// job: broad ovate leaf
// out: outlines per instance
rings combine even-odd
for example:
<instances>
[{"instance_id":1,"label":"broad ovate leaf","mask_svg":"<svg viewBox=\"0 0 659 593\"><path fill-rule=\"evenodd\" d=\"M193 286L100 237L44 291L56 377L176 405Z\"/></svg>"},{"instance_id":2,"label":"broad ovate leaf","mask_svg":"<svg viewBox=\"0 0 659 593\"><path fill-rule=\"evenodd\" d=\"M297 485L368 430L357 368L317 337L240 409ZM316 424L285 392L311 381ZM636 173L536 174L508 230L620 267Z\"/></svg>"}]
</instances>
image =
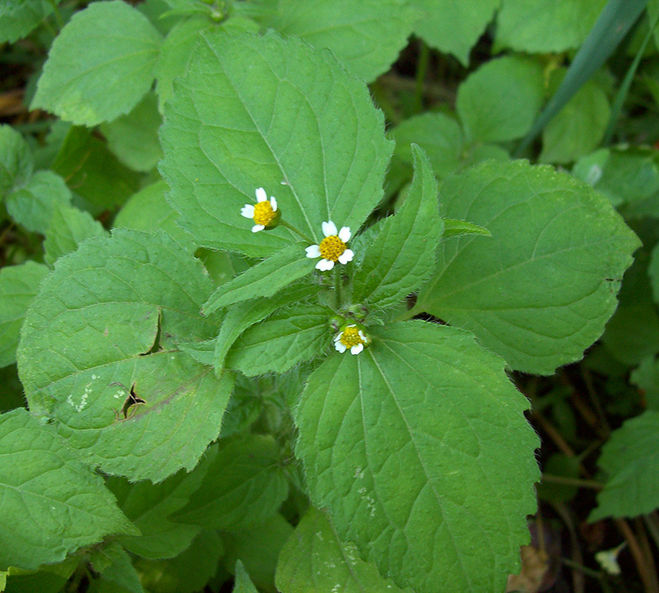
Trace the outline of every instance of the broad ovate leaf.
<instances>
[{"instance_id":1,"label":"broad ovate leaf","mask_svg":"<svg viewBox=\"0 0 659 593\"><path fill-rule=\"evenodd\" d=\"M401 593L400 589L382 577L374 565L362 561L353 544L346 544L341 541L328 518L323 512L311 507L296 527L280 553L276 575L276 587L283 593L325 593L333 589L342 593Z\"/></svg>"},{"instance_id":2,"label":"broad ovate leaf","mask_svg":"<svg viewBox=\"0 0 659 593\"><path fill-rule=\"evenodd\" d=\"M437 184L427 157L417 145L412 145L415 167L415 177L402 205L398 212L384 222L378 234L368 247L354 281L353 300L357 302L367 301L381 308L394 306L404 299L407 294L415 290L432 274L435 258L435 251L443 232L443 222L439 215Z\"/></svg>"},{"instance_id":3,"label":"broad ovate leaf","mask_svg":"<svg viewBox=\"0 0 659 593\"><path fill-rule=\"evenodd\" d=\"M20 133L9 125L0 125L0 199L3 199L6 194L10 193L13 188L21 187L31 177L34 166L33 157L27 143Z\"/></svg>"},{"instance_id":4,"label":"broad ovate leaf","mask_svg":"<svg viewBox=\"0 0 659 593\"><path fill-rule=\"evenodd\" d=\"M270 18L264 19L264 25L275 29L285 35L300 38L317 48L328 48L352 71L367 82L371 82L379 75L388 70L404 46L412 30L412 25L418 13L409 7L407 0L362 0L357 3L352 0L279 0L276 13L266 13Z\"/></svg>"},{"instance_id":5,"label":"broad ovate leaf","mask_svg":"<svg viewBox=\"0 0 659 593\"><path fill-rule=\"evenodd\" d=\"M160 35L143 14L129 4L118 0L107 2L96 2L74 15L56 38L52 46L30 108L43 108L76 125L93 126L128 112L135 106L152 85L161 39Z\"/></svg>"},{"instance_id":6,"label":"broad ovate leaf","mask_svg":"<svg viewBox=\"0 0 659 593\"><path fill-rule=\"evenodd\" d=\"M60 0L53 2L46 0L4 0L0 5L0 43L8 42L12 43L28 34L53 11L54 6L58 4Z\"/></svg>"},{"instance_id":7,"label":"broad ovate leaf","mask_svg":"<svg viewBox=\"0 0 659 593\"><path fill-rule=\"evenodd\" d=\"M365 560L375 563L383 576L391 577L398 585L429 593L441 592L448 581L455 593L500 593L508 572L514 572L519 562L519 546L529 542L525 516L536 508L532 483L540 477L533 453L539 441L522 414L529 404L507 379L502 359L480 347L468 331L416 321L370 329L373 343L358 355L333 354L310 377L295 414L299 433L297 452L303 462L313 505L327 509L341 540L355 543Z\"/></svg>"},{"instance_id":8,"label":"broad ovate leaf","mask_svg":"<svg viewBox=\"0 0 659 593\"><path fill-rule=\"evenodd\" d=\"M586 349L602 334L606 322L616 308L616 297L624 271L632 262L631 255L640 243L606 199L587 185L546 166L532 166L524 161L511 162L487 162L447 179L441 188L440 213L448 218L462 219L487 228L492 236L460 236L441 242L435 275L420 293L417 308L475 333L485 346L504 357L513 369L534 373L551 374L557 366L578 360Z\"/></svg>"},{"instance_id":9,"label":"broad ovate leaf","mask_svg":"<svg viewBox=\"0 0 659 593\"><path fill-rule=\"evenodd\" d=\"M650 513L659 507L659 412L655 410L647 410L642 414L625 422L622 427L613 432L610 439L603 447L598 464L606 473L607 477L604 488L598 495L598 506L589 517L590 522L607 517L630 517Z\"/></svg>"},{"instance_id":10,"label":"broad ovate leaf","mask_svg":"<svg viewBox=\"0 0 659 593\"><path fill-rule=\"evenodd\" d=\"M469 54L472 47L484 31L486 26L493 16L495 11L499 6L501 0L461 0L457 2L453 0L409 0L410 4L421 12L421 16L414 26L414 32L431 46L443 52L452 54L466 67L469 62Z\"/></svg>"},{"instance_id":11,"label":"broad ovate leaf","mask_svg":"<svg viewBox=\"0 0 659 593\"><path fill-rule=\"evenodd\" d=\"M19 372L32 411L53 419L60 434L91 464L100 466L105 472L123 475L135 480L147 478L159 482L182 467L193 468L209 442L217 437L232 383L227 375L216 379L210 367L201 365L175 347L178 341L209 339L216 331L217 319L200 317L201 305L213 288L200 263L186 253L169 237L118 229L109 237L89 239L74 253L59 260L27 312L18 353Z\"/></svg>"},{"instance_id":12,"label":"broad ovate leaf","mask_svg":"<svg viewBox=\"0 0 659 593\"><path fill-rule=\"evenodd\" d=\"M171 188L169 200L181 214L181 224L194 235L201 246L239 251L256 256L267 256L300 239L285 226L252 234L253 221L240 216L243 205L256 203L255 190L262 186L269 196L274 196L283 218L316 245L322 237L321 223L328 220L356 231L381 198L384 174L392 149L392 143L385 139L382 113L374 108L365 84L345 71L329 52L317 50L294 38L284 40L272 32L262 37L246 34L230 34L220 30L202 33L184 77L175 84L175 92L165 106L165 123L160 133L165 156L159 168Z\"/></svg>"},{"instance_id":13,"label":"broad ovate leaf","mask_svg":"<svg viewBox=\"0 0 659 593\"><path fill-rule=\"evenodd\" d=\"M81 546L93 544L110 534L138 534L137 530L117 507L115 498L103 484L103 480L80 461L76 452L67 447L66 441L57 435L51 426L42 423L23 408L0 415L0 446L3 458L0 471L0 571L12 566L34 570L41 564L57 562Z\"/></svg>"}]
</instances>

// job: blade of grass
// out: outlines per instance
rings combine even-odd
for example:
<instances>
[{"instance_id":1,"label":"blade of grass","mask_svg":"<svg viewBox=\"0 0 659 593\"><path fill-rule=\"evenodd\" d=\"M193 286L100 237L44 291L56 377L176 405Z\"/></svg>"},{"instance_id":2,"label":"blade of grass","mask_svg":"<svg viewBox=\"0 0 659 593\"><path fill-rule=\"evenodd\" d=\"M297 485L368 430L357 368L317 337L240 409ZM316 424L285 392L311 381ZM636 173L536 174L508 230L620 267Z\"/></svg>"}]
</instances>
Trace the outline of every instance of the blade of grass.
<instances>
[{"instance_id":1,"label":"blade of grass","mask_svg":"<svg viewBox=\"0 0 659 593\"><path fill-rule=\"evenodd\" d=\"M609 0L582 46L578 51L561 84L549 101L529 132L516 149L514 156L518 156L524 151L547 124L565 105L580 88L605 61L610 56L644 9L648 0Z\"/></svg>"},{"instance_id":2,"label":"blade of grass","mask_svg":"<svg viewBox=\"0 0 659 593\"><path fill-rule=\"evenodd\" d=\"M639 64L644 54L647 45L654 33L655 28L659 19L658 13L650 24L649 29L633 60L617 93L614 102L612 106L610 119L606 130L602 144L607 145L610 143L618 118Z\"/></svg>"}]
</instances>

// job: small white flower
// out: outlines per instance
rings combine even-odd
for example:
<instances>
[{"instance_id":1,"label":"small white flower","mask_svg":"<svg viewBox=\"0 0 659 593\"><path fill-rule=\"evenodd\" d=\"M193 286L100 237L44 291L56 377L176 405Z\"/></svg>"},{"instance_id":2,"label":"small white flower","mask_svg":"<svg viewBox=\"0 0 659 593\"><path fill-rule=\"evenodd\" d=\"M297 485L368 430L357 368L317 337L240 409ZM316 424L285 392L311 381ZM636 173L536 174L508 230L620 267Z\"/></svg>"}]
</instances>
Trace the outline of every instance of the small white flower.
<instances>
[{"instance_id":1,"label":"small white flower","mask_svg":"<svg viewBox=\"0 0 659 593\"><path fill-rule=\"evenodd\" d=\"M268 198L264 188L260 187L255 190L257 202L255 205L251 204L245 204L241 210L242 217L253 219L256 224L252 227L252 232L256 232L276 226L276 222L279 215L276 198L273 195L268 202Z\"/></svg>"},{"instance_id":2,"label":"small white flower","mask_svg":"<svg viewBox=\"0 0 659 593\"><path fill-rule=\"evenodd\" d=\"M334 222L330 221L322 222L322 231L325 238L318 245L314 244L306 248L306 256L309 258L323 258L316 264L316 268L321 271L328 271L332 269L337 261L342 264L346 264L352 260L354 256L353 251L347 248L347 243L352 235L349 227L344 226L337 233L337 228Z\"/></svg>"},{"instance_id":3,"label":"small white flower","mask_svg":"<svg viewBox=\"0 0 659 593\"><path fill-rule=\"evenodd\" d=\"M358 326L354 324L351 324L344 327L334 338L334 345L337 352L344 353L349 347L351 354L356 355L363 351L364 347L370 343L370 340Z\"/></svg>"}]
</instances>

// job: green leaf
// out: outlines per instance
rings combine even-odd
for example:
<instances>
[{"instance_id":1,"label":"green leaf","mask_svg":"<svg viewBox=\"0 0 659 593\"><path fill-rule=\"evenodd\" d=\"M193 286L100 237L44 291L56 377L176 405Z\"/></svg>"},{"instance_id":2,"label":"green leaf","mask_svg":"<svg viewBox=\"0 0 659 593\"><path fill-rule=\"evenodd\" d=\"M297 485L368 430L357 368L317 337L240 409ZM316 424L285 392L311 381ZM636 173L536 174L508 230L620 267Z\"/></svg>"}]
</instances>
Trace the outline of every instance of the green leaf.
<instances>
[{"instance_id":1,"label":"green leaf","mask_svg":"<svg viewBox=\"0 0 659 593\"><path fill-rule=\"evenodd\" d=\"M640 242L606 200L588 186L565 174L560 174L545 166L532 166L524 161L509 162L487 162L447 179L442 186L441 215L449 218L464 219L487 228L493 237L466 236L444 241L440 244L436 274L420 294L416 310L430 313L448 322L473 331L485 346L503 356L513 369L533 373L551 374L556 367L581 358L583 351L600 336L608 319L616 308L616 296L624 270L630 265L632 254Z\"/></svg>"},{"instance_id":2,"label":"green leaf","mask_svg":"<svg viewBox=\"0 0 659 593\"><path fill-rule=\"evenodd\" d=\"M15 130L9 125L0 125L0 199L11 192L12 188L19 188L31 177L34 165L32 155L29 146L20 133Z\"/></svg>"},{"instance_id":3,"label":"green leaf","mask_svg":"<svg viewBox=\"0 0 659 593\"><path fill-rule=\"evenodd\" d=\"M641 250L633 265L625 275L620 294L620 302L613 316L608 323L602 341L609 352L618 360L628 365L635 365L648 356L659 352L659 317L653 299L652 291L647 273L648 269L647 253Z\"/></svg>"},{"instance_id":4,"label":"green leaf","mask_svg":"<svg viewBox=\"0 0 659 593\"><path fill-rule=\"evenodd\" d=\"M137 573L128 554L120 544L115 542L101 549L93 550L90 556L90 563L96 572L100 573L102 583L92 581L92 590L95 585L97 593L144 593Z\"/></svg>"},{"instance_id":5,"label":"green leaf","mask_svg":"<svg viewBox=\"0 0 659 593\"><path fill-rule=\"evenodd\" d=\"M216 380L210 367L200 365L185 354L175 350L176 341L209 339L216 331L215 318L203 319L198 312L212 287L201 265L165 235L153 235L117 229L110 238L89 239L74 253L59 260L27 312L18 353L19 371L32 411L55 419L58 431L93 465L99 465L106 473L124 475L132 480L147 479L159 482L182 467L193 468L209 442L218 436L222 417L233 383L228 375ZM130 388L144 403L130 406Z\"/></svg>"},{"instance_id":6,"label":"green leaf","mask_svg":"<svg viewBox=\"0 0 659 593\"><path fill-rule=\"evenodd\" d=\"M456 106L457 112L463 123L465 134L471 141L498 142L510 140L523 136L530 128L542 104L544 91L542 66L534 60L517 56L509 56L488 61L467 77L458 90Z\"/></svg>"},{"instance_id":7,"label":"green leaf","mask_svg":"<svg viewBox=\"0 0 659 593\"><path fill-rule=\"evenodd\" d=\"M443 238L446 239L450 237L454 237L460 235L481 235L490 237L491 233L484 227L462 220L443 218L444 228Z\"/></svg>"},{"instance_id":8,"label":"green leaf","mask_svg":"<svg viewBox=\"0 0 659 593\"><path fill-rule=\"evenodd\" d=\"M532 484L540 477L533 453L539 441L522 414L529 404L506 377L503 360L479 346L471 334L455 328L420 322L404 322L370 330L374 343L357 356L334 354L310 376L295 415L300 435L296 451L303 461L312 502L317 508L327 508L341 540L355 542L364 558L399 585L430 593L444 591L447 582L455 592L500 593L508 573L515 572L519 562L519 546L529 539L525 515L534 512L536 502Z\"/></svg>"},{"instance_id":9,"label":"green leaf","mask_svg":"<svg viewBox=\"0 0 659 593\"><path fill-rule=\"evenodd\" d=\"M79 564L79 559L74 556L56 564L49 564L41 566L38 570L32 571L26 571L12 566L5 574L9 577L6 585L6 589L2 589L7 593L32 593L36 591L40 593L60 593ZM0 587L2 584L2 579L0 575Z\"/></svg>"},{"instance_id":10,"label":"green leaf","mask_svg":"<svg viewBox=\"0 0 659 593\"><path fill-rule=\"evenodd\" d=\"M648 410L639 416L626 421L622 427L613 432L608 442L604 444L598 463L599 467L609 475L604 488L598 495L598 506L589 516L588 521L594 521L608 517L632 517L649 513L659 507L659 411Z\"/></svg>"},{"instance_id":11,"label":"green leaf","mask_svg":"<svg viewBox=\"0 0 659 593\"><path fill-rule=\"evenodd\" d=\"M258 593L258 592L251 580L241 561L237 559L235 567L235 583L233 593Z\"/></svg>"},{"instance_id":12,"label":"green leaf","mask_svg":"<svg viewBox=\"0 0 659 593\"><path fill-rule=\"evenodd\" d=\"M461 166L464 139L459 124L452 118L444 114L427 112L423 114L409 118L391 130L391 136L396 141L395 156L410 166L410 173L413 162L412 143L418 144L425 152L432 166L436 176L441 179Z\"/></svg>"},{"instance_id":13,"label":"green leaf","mask_svg":"<svg viewBox=\"0 0 659 593\"><path fill-rule=\"evenodd\" d=\"M500 0L462 0L458 2L451 0L410 0L410 4L422 12L422 17L415 23L414 32L431 46L443 52L452 54L466 67L469 62L469 52L484 31L500 4Z\"/></svg>"},{"instance_id":14,"label":"green leaf","mask_svg":"<svg viewBox=\"0 0 659 593\"><path fill-rule=\"evenodd\" d=\"M261 187L276 198L283 218L318 244L323 221L331 220L356 232L381 198L384 174L393 146L384 136L383 115L373 107L366 85L343 70L328 51L315 51L299 39L283 39L272 33L259 37L245 34L233 35L217 31L205 32L190 61L187 72L165 109L165 123L160 133L165 157L159 168L172 189L168 199L181 214L181 223L203 246L238 251L255 256L268 256L299 239L282 225L265 233L251 233L251 222L241 216L241 206L254 202L255 189Z\"/></svg>"},{"instance_id":15,"label":"green leaf","mask_svg":"<svg viewBox=\"0 0 659 593\"><path fill-rule=\"evenodd\" d=\"M443 223L438 213L437 183L433 175L431 165L423 152L416 144L412 147L415 163L415 177L402 206L395 215L386 220L376 238L368 247L354 280L352 301L373 303L379 308L394 306L428 279L432 273L435 261L435 252L443 231Z\"/></svg>"},{"instance_id":16,"label":"green leaf","mask_svg":"<svg viewBox=\"0 0 659 593\"><path fill-rule=\"evenodd\" d=\"M195 241L193 236L178 225L179 214L169 205L164 196L169 189L166 183L161 180L143 188L129 199L121 209L114 221L114 226L154 233L160 231L164 231L180 244L186 251L195 252Z\"/></svg>"},{"instance_id":17,"label":"green leaf","mask_svg":"<svg viewBox=\"0 0 659 593\"><path fill-rule=\"evenodd\" d=\"M16 361L16 349L18 345L20 328L23 324L25 314L28 307L38 292L40 283L49 272L48 267L30 260L25 263L17 266L11 266L0 269L0 368L12 364Z\"/></svg>"},{"instance_id":18,"label":"green leaf","mask_svg":"<svg viewBox=\"0 0 659 593\"><path fill-rule=\"evenodd\" d=\"M648 267L648 273L650 280L654 300L655 304L659 304L659 243L653 249L650 256L650 261Z\"/></svg>"},{"instance_id":19,"label":"green leaf","mask_svg":"<svg viewBox=\"0 0 659 593\"><path fill-rule=\"evenodd\" d=\"M253 376L273 371L281 374L299 363L313 359L326 350L332 336L328 321L333 313L331 309L315 305L300 305L277 312L268 319L250 327L237 339L227 354L226 363L227 368L239 370L247 376Z\"/></svg>"},{"instance_id":20,"label":"green leaf","mask_svg":"<svg viewBox=\"0 0 659 593\"><path fill-rule=\"evenodd\" d=\"M96 2L74 15L56 38L52 46L30 108L41 108L53 112L62 119L78 125L94 126L129 112L139 101L152 85L161 37L145 16L125 2L117 0L109 2Z\"/></svg>"},{"instance_id":21,"label":"green leaf","mask_svg":"<svg viewBox=\"0 0 659 593\"><path fill-rule=\"evenodd\" d=\"M153 169L163 155L161 150L158 138L158 130L162 122L158 109L156 93L149 92L141 100L128 114L119 117L111 122L102 124L100 129L107 139L110 151L125 165L136 171L147 172Z\"/></svg>"},{"instance_id":22,"label":"green leaf","mask_svg":"<svg viewBox=\"0 0 659 593\"><path fill-rule=\"evenodd\" d=\"M247 270L237 277L225 283L215 290L203 307L203 313L207 315L222 307L259 297L270 297L283 288L311 272L316 262L306 257L304 243L295 243L283 249Z\"/></svg>"},{"instance_id":23,"label":"green leaf","mask_svg":"<svg viewBox=\"0 0 659 593\"><path fill-rule=\"evenodd\" d=\"M659 360L652 356L648 356L642 360L640 364L631 374L630 380L633 384L638 386L642 392L647 408L659 412Z\"/></svg>"},{"instance_id":24,"label":"green leaf","mask_svg":"<svg viewBox=\"0 0 659 593\"><path fill-rule=\"evenodd\" d=\"M596 81L588 80L567 103L563 109L552 119L544 129L542 134L543 146L539 159L544 162L563 163L571 162L595 149L602 139L610 116L610 108L606 93Z\"/></svg>"},{"instance_id":25,"label":"green leaf","mask_svg":"<svg viewBox=\"0 0 659 593\"><path fill-rule=\"evenodd\" d=\"M497 18L495 43L498 48L508 47L520 51L532 53L544 53L561 52L579 47L586 38L595 23L597 18L606 4L606 0L555 0L548 2L541 0L505 0Z\"/></svg>"},{"instance_id":26,"label":"green leaf","mask_svg":"<svg viewBox=\"0 0 659 593\"><path fill-rule=\"evenodd\" d=\"M5 571L9 565L33 570L41 564L57 562L79 547L96 543L109 534L136 533L136 529L117 507L113 495L104 487L102 478L89 470L47 424L41 423L23 408L0 415L0 447L4 458L0 479L0 568Z\"/></svg>"},{"instance_id":27,"label":"green leaf","mask_svg":"<svg viewBox=\"0 0 659 593\"><path fill-rule=\"evenodd\" d=\"M189 548L173 559L161 560L152 560L140 559L136 561L136 567L141 576L141 581L147 591L156 591L160 593L191 593L202 590L206 584L216 573L219 559L222 555L223 549L222 540L215 531L202 531Z\"/></svg>"},{"instance_id":28,"label":"green leaf","mask_svg":"<svg viewBox=\"0 0 659 593\"><path fill-rule=\"evenodd\" d=\"M237 560L241 560L255 585L262 591L266 593L275 593L274 578L278 557L281 549L293 531L292 526L279 513L265 523L252 529L222 534L226 550L223 560L225 566L228 570L233 571Z\"/></svg>"},{"instance_id":29,"label":"green leaf","mask_svg":"<svg viewBox=\"0 0 659 593\"><path fill-rule=\"evenodd\" d=\"M173 80L185 74L187 64L192 54L195 45L201 38L201 32L213 30L217 25L207 18L199 15L188 19L179 21L169 32L162 45L159 59L156 70L156 76L157 84L156 88L160 110L162 111L166 102L173 93Z\"/></svg>"},{"instance_id":30,"label":"green leaf","mask_svg":"<svg viewBox=\"0 0 659 593\"><path fill-rule=\"evenodd\" d=\"M7 211L14 220L30 231L45 234L49 226L54 212L61 206L68 206L71 200L71 193L64 180L58 175L51 171L39 171L32 175L22 187L9 195L6 200Z\"/></svg>"},{"instance_id":31,"label":"green leaf","mask_svg":"<svg viewBox=\"0 0 659 593\"><path fill-rule=\"evenodd\" d=\"M312 507L302 519L280 553L276 575L276 587L283 593L326 593L332 590L343 593L400 593L402 590L381 577L374 565L367 563L360 559L357 551L352 544L344 544L339 538L326 515Z\"/></svg>"},{"instance_id":32,"label":"green leaf","mask_svg":"<svg viewBox=\"0 0 659 593\"><path fill-rule=\"evenodd\" d=\"M175 521L229 531L240 531L250 529L265 522L275 515L288 494L288 483L282 471L280 447L271 435L244 435L220 440L218 453L210 463L210 467L199 487L191 496L188 504L173 516Z\"/></svg>"},{"instance_id":33,"label":"green leaf","mask_svg":"<svg viewBox=\"0 0 659 593\"><path fill-rule=\"evenodd\" d=\"M53 214L46 232L46 238L44 242L45 255L44 260L51 265L60 257L76 250L82 241L94 237L107 236L107 233L99 222L93 219L89 213L73 207L59 207Z\"/></svg>"},{"instance_id":34,"label":"green leaf","mask_svg":"<svg viewBox=\"0 0 659 593\"><path fill-rule=\"evenodd\" d=\"M318 48L328 48L353 72L367 82L372 82L379 75L388 70L397 57L400 50L404 47L418 13L410 9L406 0L361 0L358 4L351 0L306 0L302 3L295 0L278 0L276 13L270 13L271 17L263 22L263 26L273 28L285 35L297 37Z\"/></svg>"},{"instance_id":35,"label":"green leaf","mask_svg":"<svg viewBox=\"0 0 659 593\"><path fill-rule=\"evenodd\" d=\"M87 129L71 127L52 165L52 169L66 180L69 187L75 194L83 199L85 205L92 215L98 215L104 211L120 205L139 188L141 177L137 172L132 171L120 163L107 148L106 144L96 137Z\"/></svg>"},{"instance_id":36,"label":"green leaf","mask_svg":"<svg viewBox=\"0 0 659 593\"><path fill-rule=\"evenodd\" d=\"M272 298L267 299L263 298L237 303L230 307L220 327L219 333L216 339L213 357L216 373L221 371L224 366L227 353L241 334L250 327L266 318L279 308L295 303L303 302L309 296L317 292L315 286L299 285L290 287Z\"/></svg>"},{"instance_id":37,"label":"green leaf","mask_svg":"<svg viewBox=\"0 0 659 593\"><path fill-rule=\"evenodd\" d=\"M659 193L659 166L656 159L656 150L640 147L613 147L600 149L579 159L573 169L573 174L578 178L588 183L608 197L614 206L647 199Z\"/></svg>"},{"instance_id":38,"label":"green leaf","mask_svg":"<svg viewBox=\"0 0 659 593\"><path fill-rule=\"evenodd\" d=\"M144 558L153 559L171 558L178 555L188 548L201 530L198 526L174 522L168 518L187 504L191 494L199 488L209 469L210 463L217 453L217 446L211 446L191 473L181 470L161 483L153 484L147 480L132 484L123 478L109 477L107 484L117 498L119 506L142 533L138 536L122 536L117 540L129 551Z\"/></svg>"},{"instance_id":39,"label":"green leaf","mask_svg":"<svg viewBox=\"0 0 659 593\"><path fill-rule=\"evenodd\" d=\"M41 21L53 11L53 3L47 0L4 0L0 5L0 43L8 42L12 43L24 37L40 24ZM56 0L55 4L59 4L60 0Z\"/></svg>"}]
</instances>

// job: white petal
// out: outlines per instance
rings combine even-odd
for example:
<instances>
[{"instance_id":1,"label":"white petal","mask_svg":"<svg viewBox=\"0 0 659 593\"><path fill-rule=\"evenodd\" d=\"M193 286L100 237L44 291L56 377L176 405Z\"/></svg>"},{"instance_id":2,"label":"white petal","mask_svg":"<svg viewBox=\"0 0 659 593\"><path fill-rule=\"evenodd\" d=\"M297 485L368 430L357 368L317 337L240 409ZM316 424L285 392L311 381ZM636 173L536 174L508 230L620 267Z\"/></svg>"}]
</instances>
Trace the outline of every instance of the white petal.
<instances>
[{"instance_id":1,"label":"white petal","mask_svg":"<svg viewBox=\"0 0 659 593\"><path fill-rule=\"evenodd\" d=\"M277 211L277 202L275 197L273 196L271 196L270 201L273 211Z\"/></svg>"},{"instance_id":2,"label":"white petal","mask_svg":"<svg viewBox=\"0 0 659 593\"><path fill-rule=\"evenodd\" d=\"M258 202L262 202L266 200L267 200L267 195L263 187L256 189L255 194Z\"/></svg>"},{"instance_id":3,"label":"white petal","mask_svg":"<svg viewBox=\"0 0 659 593\"><path fill-rule=\"evenodd\" d=\"M265 229L265 226L263 225L254 225L252 228L252 232L255 233L261 231Z\"/></svg>"},{"instance_id":4,"label":"white petal","mask_svg":"<svg viewBox=\"0 0 659 593\"><path fill-rule=\"evenodd\" d=\"M343 334L343 332L339 332L334 338L334 342L336 342L340 340Z\"/></svg>"},{"instance_id":5,"label":"white petal","mask_svg":"<svg viewBox=\"0 0 659 593\"><path fill-rule=\"evenodd\" d=\"M342 227L338 234L338 236L344 243L348 242L351 236L350 228L346 226Z\"/></svg>"},{"instance_id":6,"label":"white petal","mask_svg":"<svg viewBox=\"0 0 659 593\"><path fill-rule=\"evenodd\" d=\"M250 204L246 204L241 210L241 215L244 217L249 218L253 218L254 212L254 206Z\"/></svg>"},{"instance_id":7,"label":"white petal","mask_svg":"<svg viewBox=\"0 0 659 593\"><path fill-rule=\"evenodd\" d=\"M339 256L338 261L342 264L346 264L352 260L354 256L353 250L347 249Z\"/></svg>"},{"instance_id":8,"label":"white petal","mask_svg":"<svg viewBox=\"0 0 659 593\"><path fill-rule=\"evenodd\" d=\"M347 349L345 345L341 342L335 342L335 346L336 350L340 352L340 353L344 353L346 350Z\"/></svg>"},{"instance_id":9,"label":"white petal","mask_svg":"<svg viewBox=\"0 0 659 593\"><path fill-rule=\"evenodd\" d=\"M359 330L358 333L360 337L363 341L366 341L366 338L362 331L363 330Z\"/></svg>"},{"instance_id":10,"label":"white petal","mask_svg":"<svg viewBox=\"0 0 659 593\"><path fill-rule=\"evenodd\" d=\"M334 262L331 260L322 259L316 264L315 268L321 271L327 271L331 270L334 266Z\"/></svg>"},{"instance_id":11,"label":"white petal","mask_svg":"<svg viewBox=\"0 0 659 593\"><path fill-rule=\"evenodd\" d=\"M360 353L364 349L364 345L360 343L361 344L356 345L351 347L351 354L356 355Z\"/></svg>"},{"instance_id":12,"label":"white petal","mask_svg":"<svg viewBox=\"0 0 659 593\"><path fill-rule=\"evenodd\" d=\"M319 245L311 245L305 249L307 258L317 258L321 256L321 251L320 253Z\"/></svg>"},{"instance_id":13,"label":"white petal","mask_svg":"<svg viewBox=\"0 0 659 593\"><path fill-rule=\"evenodd\" d=\"M322 230L325 237L331 236L337 234L337 229L335 224L332 221L322 222Z\"/></svg>"},{"instance_id":14,"label":"white petal","mask_svg":"<svg viewBox=\"0 0 659 593\"><path fill-rule=\"evenodd\" d=\"M350 324L345 326L347 327L345 328L349 328L356 327L356 325L354 324Z\"/></svg>"}]
</instances>

